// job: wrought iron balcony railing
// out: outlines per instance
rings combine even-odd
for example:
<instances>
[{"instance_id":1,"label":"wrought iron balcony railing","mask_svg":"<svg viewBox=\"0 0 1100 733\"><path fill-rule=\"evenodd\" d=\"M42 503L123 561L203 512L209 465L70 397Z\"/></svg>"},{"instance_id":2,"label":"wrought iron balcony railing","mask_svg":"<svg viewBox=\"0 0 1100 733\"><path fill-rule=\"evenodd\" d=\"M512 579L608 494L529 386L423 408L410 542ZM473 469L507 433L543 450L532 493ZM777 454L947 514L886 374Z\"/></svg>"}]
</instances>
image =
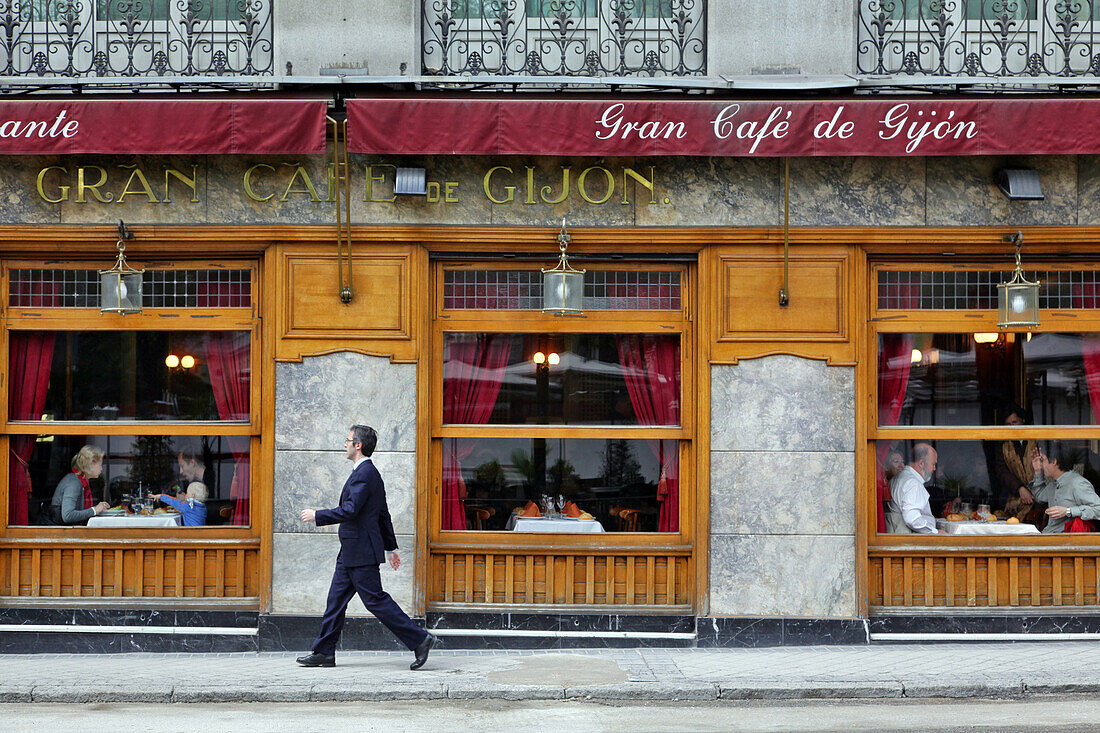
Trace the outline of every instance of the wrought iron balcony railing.
<instances>
[{"instance_id":1,"label":"wrought iron balcony railing","mask_svg":"<svg viewBox=\"0 0 1100 733\"><path fill-rule=\"evenodd\" d=\"M273 73L271 0L0 0L0 76L138 76L269 75Z\"/></svg>"},{"instance_id":2,"label":"wrought iron balcony railing","mask_svg":"<svg viewBox=\"0 0 1100 733\"><path fill-rule=\"evenodd\" d=\"M860 0L857 67L860 73L894 75L1031 77L1048 76L1090 76L1100 74L1100 0Z\"/></svg>"},{"instance_id":3,"label":"wrought iron balcony railing","mask_svg":"<svg viewBox=\"0 0 1100 733\"><path fill-rule=\"evenodd\" d=\"M422 74L430 75L690 76L706 74L706 0L422 0Z\"/></svg>"}]
</instances>

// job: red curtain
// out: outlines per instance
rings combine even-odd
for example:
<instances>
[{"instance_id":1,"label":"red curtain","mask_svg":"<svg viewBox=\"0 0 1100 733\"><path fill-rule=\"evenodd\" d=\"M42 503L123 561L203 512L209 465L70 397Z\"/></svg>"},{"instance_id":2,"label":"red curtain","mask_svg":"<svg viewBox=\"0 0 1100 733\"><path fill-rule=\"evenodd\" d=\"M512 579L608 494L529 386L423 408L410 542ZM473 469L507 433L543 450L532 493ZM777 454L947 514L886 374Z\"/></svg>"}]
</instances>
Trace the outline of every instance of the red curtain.
<instances>
[{"instance_id":1,"label":"red curtain","mask_svg":"<svg viewBox=\"0 0 1100 733\"><path fill-rule=\"evenodd\" d=\"M483 334L474 339L460 336L448 342L444 366L443 421L447 424L486 424L491 416L504 379L504 369L508 360L510 345L508 337ZM455 438L444 441L443 470L442 530L463 530L467 528L464 499L466 495L466 488L461 469L461 461L468 456L473 447L472 441L463 449Z\"/></svg>"},{"instance_id":2,"label":"red curtain","mask_svg":"<svg viewBox=\"0 0 1100 733\"><path fill-rule=\"evenodd\" d=\"M878 362L878 425L889 426L898 424L905 399L912 363L913 337L909 334L880 334L881 344ZM889 486L884 473L883 464L891 446L885 442L880 442L876 448L877 496L877 524L879 533L883 535L886 531L883 503L890 499Z\"/></svg>"},{"instance_id":3,"label":"red curtain","mask_svg":"<svg viewBox=\"0 0 1100 733\"><path fill-rule=\"evenodd\" d=\"M652 335L627 335L617 337L617 347L630 400L639 423L643 425L680 425L680 361L679 344L676 339ZM678 473L678 449L665 449L666 440L653 440L648 443L660 462L661 470L658 488L658 499L661 504L658 523L658 532L679 532Z\"/></svg>"},{"instance_id":4,"label":"red curtain","mask_svg":"<svg viewBox=\"0 0 1100 733\"><path fill-rule=\"evenodd\" d=\"M210 332L205 335L204 342L207 365L220 420L249 420L250 358L250 334L246 332ZM229 436L227 440L234 457L235 465L230 491L230 498L234 500L232 523L236 525L247 525L249 520L250 483L249 442L248 436Z\"/></svg>"},{"instance_id":5,"label":"red curtain","mask_svg":"<svg viewBox=\"0 0 1100 733\"><path fill-rule=\"evenodd\" d=\"M16 420L31 420L39 418L44 407L53 357L55 340L55 333L11 332L10 342L9 399L9 418ZM9 488L9 525L25 525L29 523L28 502L31 491L31 482L27 468L36 439L32 436L13 436L10 441Z\"/></svg>"}]
</instances>

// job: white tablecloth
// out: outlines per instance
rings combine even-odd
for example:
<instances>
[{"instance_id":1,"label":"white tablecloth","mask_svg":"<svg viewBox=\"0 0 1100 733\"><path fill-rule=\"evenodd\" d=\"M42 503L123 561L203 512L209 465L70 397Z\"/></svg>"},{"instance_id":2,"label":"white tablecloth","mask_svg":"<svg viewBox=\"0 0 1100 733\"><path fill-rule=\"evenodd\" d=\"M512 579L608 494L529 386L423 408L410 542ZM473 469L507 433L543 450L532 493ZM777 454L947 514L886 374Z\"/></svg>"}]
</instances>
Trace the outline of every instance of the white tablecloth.
<instances>
[{"instance_id":1,"label":"white tablecloth","mask_svg":"<svg viewBox=\"0 0 1100 733\"><path fill-rule=\"evenodd\" d=\"M514 519L514 524L511 531L524 532L584 533L601 533L605 531L601 523L596 520L585 520L564 518L560 519L549 519L538 517L528 518L515 516L509 520Z\"/></svg>"},{"instance_id":2,"label":"white tablecloth","mask_svg":"<svg viewBox=\"0 0 1100 733\"><path fill-rule=\"evenodd\" d=\"M937 529L952 535L1031 535L1040 533L1035 525L1023 523L1010 525L1003 521L993 522L975 521L952 522L939 519L937 523Z\"/></svg>"},{"instance_id":3,"label":"white tablecloth","mask_svg":"<svg viewBox=\"0 0 1100 733\"><path fill-rule=\"evenodd\" d=\"M170 514L168 515L101 515L90 518L87 527L174 527L182 525L182 518L180 514Z\"/></svg>"}]
</instances>

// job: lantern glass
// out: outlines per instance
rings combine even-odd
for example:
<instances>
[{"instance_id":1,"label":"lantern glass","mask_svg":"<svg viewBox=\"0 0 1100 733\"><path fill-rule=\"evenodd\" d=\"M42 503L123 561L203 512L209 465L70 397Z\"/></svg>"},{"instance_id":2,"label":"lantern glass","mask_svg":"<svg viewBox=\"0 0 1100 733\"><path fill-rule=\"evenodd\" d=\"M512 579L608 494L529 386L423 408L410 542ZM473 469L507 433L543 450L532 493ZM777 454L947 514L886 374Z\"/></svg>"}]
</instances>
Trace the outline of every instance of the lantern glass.
<instances>
[{"instance_id":1,"label":"lantern glass","mask_svg":"<svg viewBox=\"0 0 1100 733\"><path fill-rule=\"evenodd\" d=\"M579 315L583 314L584 273L580 271L573 271L556 269L543 272L543 312L561 315Z\"/></svg>"},{"instance_id":2,"label":"lantern glass","mask_svg":"<svg viewBox=\"0 0 1100 733\"><path fill-rule=\"evenodd\" d=\"M1039 283L1018 282L998 284L999 327L1003 328L1012 327L1035 327L1039 325Z\"/></svg>"},{"instance_id":3,"label":"lantern glass","mask_svg":"<svg viewBox=\"0 0 1100 733\"><path fill-rule=\"evenodd\" d=\"M114 269L106 271L101 271L101 311L105 313L140 313L142 309L142 272L129 272Z\"/></svg>"}]
</instances>

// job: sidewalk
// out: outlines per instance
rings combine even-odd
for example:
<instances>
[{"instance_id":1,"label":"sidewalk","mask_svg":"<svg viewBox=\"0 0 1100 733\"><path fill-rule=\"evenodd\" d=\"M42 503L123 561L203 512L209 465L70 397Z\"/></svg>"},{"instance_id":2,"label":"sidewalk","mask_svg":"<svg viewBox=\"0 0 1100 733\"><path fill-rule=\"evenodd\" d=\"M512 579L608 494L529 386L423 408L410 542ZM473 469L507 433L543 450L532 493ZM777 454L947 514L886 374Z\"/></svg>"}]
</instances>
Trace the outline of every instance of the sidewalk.
<instances>
[{"instance_id":1,"label":"sidewalk","mask_svg":"<svg viewBox=\"0 0 1100 733\"><path fill-rule=\"evenodd\" d=\"M1036 694L1100 692L1100 646L1093 642L1051 642L1047 643L894 645L705 650L691 649L627 649L531 651L434 651L423 671L408 670L411 654L392 652L338 652L336 669L298 668L292 653L56 655L0 655L0 702L282 702L492 698L508 700L580 699L619 700L819 699L840 698L1018 697Z\"/></svg>"}]
</instances>

